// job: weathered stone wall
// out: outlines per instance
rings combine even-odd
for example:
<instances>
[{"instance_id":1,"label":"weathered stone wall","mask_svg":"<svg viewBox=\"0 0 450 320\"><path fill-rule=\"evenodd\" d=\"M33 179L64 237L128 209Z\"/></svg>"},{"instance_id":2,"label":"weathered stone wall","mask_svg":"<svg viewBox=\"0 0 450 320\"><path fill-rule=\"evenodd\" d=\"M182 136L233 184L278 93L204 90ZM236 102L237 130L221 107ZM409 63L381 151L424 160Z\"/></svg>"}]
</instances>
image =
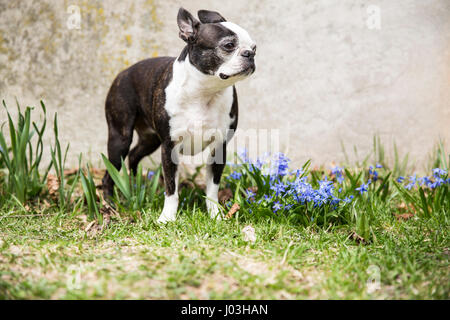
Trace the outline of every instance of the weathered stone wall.
<instances>
[{"instance_id":1,"label":"weathered stone wall","mask_svg":"<svg viewBox=\"0 0 450 320\"><path fill-rule=\"evenodd\" d=\"M252 79L237 85L240 101L240 128L263 128L282 129L282 148L297 164L311 157L316 164L342 160L341 140L350 151L355 144L362 156L371 149L373 134L379 134L388 147L395 140L401 152L410 152L411 157L424 164L429 152L441 136L449 151L450 130L450 4L448 0L357 1L235 0L228 1L198 0L184 1L164 0L106 1L65 0L23 1L0 0L0 98L4 99L13 111L16 97L22 105L38 105L40 98L45 101L51 118L53 112L58 111L62 141L71 143L70 164L76 164L78 153L82 152L96 165L100 164L98 153L106 151L106 126L103 107L109 85L119 71L143 58L164 55L178 55L184 44L178 37L176 15L180 4L192 12L205 8L219 11L229 20L242 25L258 43L257 70ZM380 29L370 29L367 24L369 5L379 6L381 20ZM77 5L81 13L80 29L69 29L71 13L67 11L70 5ZM0 119L5 120L5 111L0 110Z\"/></svg>"}]
</instances>

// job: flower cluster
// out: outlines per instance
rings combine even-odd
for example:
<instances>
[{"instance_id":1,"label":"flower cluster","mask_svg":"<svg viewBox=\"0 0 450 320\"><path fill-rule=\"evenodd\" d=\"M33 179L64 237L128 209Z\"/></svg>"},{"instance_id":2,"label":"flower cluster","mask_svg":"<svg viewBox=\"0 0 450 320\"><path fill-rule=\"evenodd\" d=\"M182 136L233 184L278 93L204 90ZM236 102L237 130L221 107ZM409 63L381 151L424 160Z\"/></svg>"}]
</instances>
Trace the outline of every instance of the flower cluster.
<instances>
[{"instance_id":1,"label":"flower cluster","mask_svg":"<svg viewBox=\"0 0 450 320\"><path fill-rule=\"evenodd\" d=\"M305 207L312 210L316 208L327 208L327 210L334 210L342 207L353 201L355 196L362 196L378 183L385 178L379 173L383 166L378 164L369 167L365 182L361 182L352 189L348 188L349 184L345 182L345 169L338 166L331 168L329 177L323 176L321 180L317 179L317 174L313 175L312 181L308 181L306 169L289 170L290 159L286 155L280 152L272 155L266 155L254 161L248 157L247 150L243 149L239 155L243 163L239 165L233 165L234 170L227 178L229 182L235 183L240 179L253 186L257 183L259 188L247 188L245 197L251 213L256 206L268 207L275 213L301 207ZM405 188L410 190L417 185L424 186L432 189L450 183L446 170L435 168L432 176L419 178L415 175L409 176L408 180L401 176L396 179L399 184L405 182Z\"/></svg>"},{"instance_id":2,"label":"flower cluster","mask_svg":"<svg viewBox=\"0 0 450 320\"><path fill-rule=\"evenodd\" d=\"M374 167L372 166L369 167L369 174L371 177L371 181L372 179L375 183L377 181L379 177L378 176L378 171L375 169L380 169L384 167L380 164L377 164L374 170Z\"/></svg>"},{"instance_id":3,"label":"flower cluster","mask_svg":"<svg viewBox=\"0 0 450 320\"><path fill-rule=\"evenodd\" d=\"M438 168L434 168L432 171L433 175L431 177L427 176L422 177L418 178L416 174L409 176L408 183L404 186L406 190L411 190L416 186L420 186L420 187L424 186L433 189L445 184L450 184L450 178L447 178L447 171L443 169ZM397 178L397 183L402 183L405 181L405 177L401 176Z\"/></svg>"},{"instance_id":4,"label":"flower cluster","mask_svg":"<svg viewBox=\"0 0 450 320\"><path fill-rule=\"evenodd\" d=\"M303 176L305 172L299 169L292 171L289 170L289 165L290 159L284 154L280 152L275 154L271 157L265 156L254 161L249 158L246 150L239 152L240 157L250 173L259 174L267 178L268 182L264 190L258 190L258 192L247 190L246 195L247 202L259 205L263 202L270 205L272 211L276 213L281 210L289 210L295 206L312 204L313 207L318 207L326 205L331 205L335 207L341 202L344 204L351 202L354 196L352 196L341 199L335 195L336 191L333 181L329 181L326 176L323 180L317 182L319 187L314 188L306 176ZM332 170L341 184L344 180L343 173L343 168L336 167ZM233 171L228 177L229 180L240 180L243 176L239 171Z\"/></svg>"},{"instance_id":5,"label":"flower cluster","mask_svg":"<svg viewBox=\"0 0 450 320\"><path fill-rule=\"evenodd\" d=\"M338 166L336 166L331 170L331 174L336 176L336 178L339 184L343 184L341 183L345 180L344 179L343 173L344 169Z\"/></svg>"}]
</instances>

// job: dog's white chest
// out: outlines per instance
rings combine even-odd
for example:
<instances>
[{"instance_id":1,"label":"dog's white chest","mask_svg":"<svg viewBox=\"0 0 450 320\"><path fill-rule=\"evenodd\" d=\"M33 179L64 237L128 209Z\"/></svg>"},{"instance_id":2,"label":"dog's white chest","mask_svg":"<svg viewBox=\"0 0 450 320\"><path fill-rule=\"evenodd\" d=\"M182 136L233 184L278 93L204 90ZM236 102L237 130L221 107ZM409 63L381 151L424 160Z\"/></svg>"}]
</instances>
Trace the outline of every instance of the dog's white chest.
<instances>
[{"instance_id":1,"label":"dog's white chest","mask_svg":"<svg viewBox=\"0 0 450 320\"><path fill-rule=\"evenodd\" d=\"M169 125L172 141L177 141L181 148L182 153L188 155L194 155L202 151L213 141L220 142L225 141L227 132L231 124L234 119L230 118L230 112L233 101L233 87L228 87L223 89L214 94L198 85L198 83L188 83L184 81L182 73L177 70L181 65L174 65L174 70L173 79L166 89L166 102L165 107L170 117Z\"/></svg>"}]
</instances>

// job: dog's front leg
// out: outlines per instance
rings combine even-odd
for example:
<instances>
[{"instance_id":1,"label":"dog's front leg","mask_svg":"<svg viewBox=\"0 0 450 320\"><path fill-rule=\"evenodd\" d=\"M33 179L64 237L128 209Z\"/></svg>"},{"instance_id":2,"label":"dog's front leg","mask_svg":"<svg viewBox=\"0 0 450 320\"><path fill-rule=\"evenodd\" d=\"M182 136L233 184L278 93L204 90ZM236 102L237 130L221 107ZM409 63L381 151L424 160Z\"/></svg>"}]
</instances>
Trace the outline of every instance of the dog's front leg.
<instances>
[{"instance_id":1,"label":"dog's front leg","mask_svg":"<svg viewBox=\"0 0 450 320\"><path fill-rule=\"evenodd\" d=\"M226 142L215 147L212 152L206 169L207 170L206 175L206 203L209 214L212 219L221 219L222 217L219 210L218 201L218 194L220 181L223 170L225 165L226 157Z\"/></svg>"},{"instance_id":2,"label":"dog's front leg","mask_svg":"<svg viewBox=\"0 0 450 320\"><path fill-rule=\"evenodd\" d=\"M165 194L164 207L161 215L158 220L159 223L165 223L169 221L175 221L178 205L179 200L178 195L178 156L177 151L174 147L174 143L171 141L167 141L162 143L162 147L161 151L162 157L162 163L164 176L165 188Z\"/></svg>"}]
</instances>

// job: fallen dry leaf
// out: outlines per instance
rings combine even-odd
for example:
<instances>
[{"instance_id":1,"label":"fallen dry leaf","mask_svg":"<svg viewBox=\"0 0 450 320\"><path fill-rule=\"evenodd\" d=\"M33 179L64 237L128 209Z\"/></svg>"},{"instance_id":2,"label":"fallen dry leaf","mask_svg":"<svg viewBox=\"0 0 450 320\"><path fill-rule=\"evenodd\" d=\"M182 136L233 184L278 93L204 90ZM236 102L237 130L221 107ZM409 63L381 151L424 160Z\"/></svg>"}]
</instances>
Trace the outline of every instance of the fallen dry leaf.
<instances>
[{"instance_id":1,"label":"fallen dry leaf","mask_svg":"<svg viewBox=\"0 0 450 320\"><path fill-rule=\"evenodd\" d=\"M225 188L227 189L220 190L218 193L218 198L219 202L223 204L233 197L233 194L230 188Z\"/></svg>"},{"instance_id":2,"label":"fallen dry leaf","mask_svg":"<svg viewBox=\"0 0 450 320\"><path fill-rule=\"evenodd\" d=\"M408 213L416 214L416 208L411 204L406 204L405 202L401 202L401 203L397 205L397 207L399 210L400 211L409 211Z\"/></svg>"},{"instance_id":3,"label":"fallen dry leaf","mask_svg":"<svg viewBox=\"0 0 450 320\"><path fill-rule=\"evenodd\" d=\"M68 169L64 170L64 175L67 176L73 175L77 173L79 169L77 168L73 168L75 169Z\"/></svg>"},{"instance_id":4,"label":"fallen dry leaf","mask_svg":"<svg viewBox=\"0 0 450 320\"><path fill-rule=\"evenodd\" d=\"M104 200L101 194L99 197L102 203L102 207L100 208L100 212L102 215L103 220L102 225L99 225L97 220L92 221L85 227L84 231L88 233L90 237L94 237L101 232L110 224L112 216L119 216L119 214L114 208L110 206L108 202ZM87 216L83 215L77 216L82 222L87 223Z\"/></svg>"},{"instance_id":5,"label":"fallen dry leaf","mask_svg":"<svg viewBox=\"0 0 450 320\"><path fill-rule=\"evenodd\" d=\"M411 213L398 214L394 213L394 216L399 220L407 220L413 217L415 215Z\"/></svg>"},{"instance_id":6,"label":"fallen dry leaf","mask_svg":"<svg viewBox=\"0 0 450 320\"><path fill-rule=\"evenodd\" d=\"M45 198L43 201L43 205L45 208L49 208L51 205Z\"/></svg>"},{"instance_id":7,"label":"fallen dry leaf","mask_svg":"<svg viewBox=\"0 0 450 320\"><path fill-rule=\"evenodd\" d=\"M84 231L87 232L92 228L92 225L93 227L95 223L96 225L96 221L94 220L95 221L91 221L87 226Z\"/></svg>"},{"instance_id":8,"label":"fallen dry leaf","mask_svg":"<svg viewBox=\"0 0 450 320\"><path fill-rule=\"evenodd\" d=\"M90 172L94 175L103 176L105 173L105 169L91 168L90 167Z\"/></svg>"},{"instance_id":9,"label":"fallen dry leaf","mask_svg":"<svg viewBox=\"0 0 450 320\"><path fill-rule=\"evenodd\" d=\"M58 179L55 175L51 174L48 174L47 179L47 186L49 194L52 198L57 197L59 187L59 183Z\"/></svg>"},{"instance_id":10,"label":"fallen dry leaf","mask_svg":"<svg viewBox=\"0 0 450 320\"><path fill-rule=\"evenodd\" d=\"M348 237L354 240L356 242L360 244L363 244L368 242L362 237L355 232L352 232L350 236Z\"/></svg>"},{"instance_id":11,"label":"fallen dry leaf","mask_svg":"<svg viewBox=\"0 0 450 320\"><path fill-rule=\"evenodd\" d=\"M398 213L393 212L393 215L399 220L407 220L411 218L415 215L416 211L414 207L410 204L406 204L405 202L401 202L401 203L397 205Z\"/></svg>"},{"instance_id":12,"label":"fallen dry leaf","mask_svg":"<svg viewBox=\"0 0 450 320\"><path fill-rule=\"evenodd\" d=\"M226 219L230 219L240 208L239 204L235 203L230 209L225 217Z\"/></svg>"},{"instance_id":13,"label":"fallen dry leaf","mask_svg":"<svg viewBox=\"0 0 450 320\"><path fill-rule=\"evenodd\" d=\"M88 219L87 215L83 214L84 215L79 215L75 217L80 220L82 220L80 221L84 224L87 224L88 223Z\"/></svg>"}]
</instances>

